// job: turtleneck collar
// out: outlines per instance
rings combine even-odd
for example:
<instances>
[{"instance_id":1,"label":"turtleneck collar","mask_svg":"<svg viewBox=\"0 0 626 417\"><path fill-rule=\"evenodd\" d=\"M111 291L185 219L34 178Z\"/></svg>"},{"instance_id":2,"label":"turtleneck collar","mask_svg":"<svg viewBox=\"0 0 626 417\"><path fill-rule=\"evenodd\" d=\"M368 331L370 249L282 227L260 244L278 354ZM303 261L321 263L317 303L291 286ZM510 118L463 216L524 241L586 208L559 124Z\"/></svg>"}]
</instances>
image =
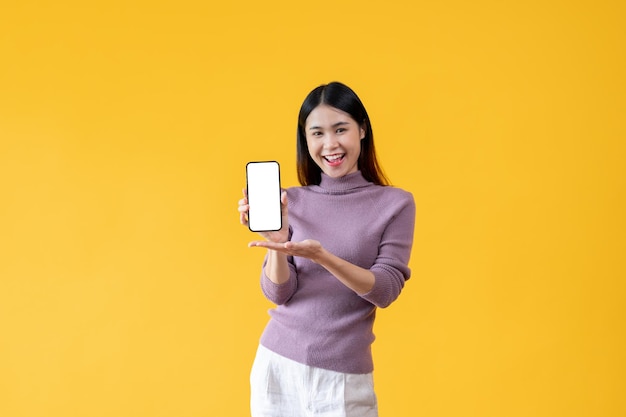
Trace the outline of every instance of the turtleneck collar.
<instances>
[{"instance_id":1,"label":"turtleneck collar","mask_svg":"<svg viewBox=\"0 0 626 417\"><path fill-rule=\"evenodd\" d=\"M369 186L373 184L365 179L360 170L341 177L335 178L329 176L321 172L321 183L317 186L312 186L318 191L331 194L345 194L353 191L357 189Z\"/></svg>"}]
</instances>

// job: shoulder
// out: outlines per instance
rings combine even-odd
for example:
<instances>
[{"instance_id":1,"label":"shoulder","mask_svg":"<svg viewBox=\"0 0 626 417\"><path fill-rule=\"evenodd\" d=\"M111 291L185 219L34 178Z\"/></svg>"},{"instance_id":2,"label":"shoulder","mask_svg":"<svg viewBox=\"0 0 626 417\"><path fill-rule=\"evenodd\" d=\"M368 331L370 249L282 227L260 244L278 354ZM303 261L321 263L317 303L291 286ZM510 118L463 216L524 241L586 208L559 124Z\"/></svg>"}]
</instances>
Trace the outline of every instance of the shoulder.
<instances>
[{"instance_id":1,"label":"shoulder","mask_svg":"<svg viewBox=\"0 0 626 417\"><path fill-rule=\"evenodd\" d=\"M384 191L387 195L397 197L395 198L402 199L408 199L413 200L413 196L412 193L401 188L393 186L376 186Z\"/></svg>"},{"instance_id":2,"label":"shoulder","mask_svg":"<svg viewBox=\"0 0 626 417\"><path fill-rule=\"evenodd\" d=\"M304 186L294 186L283 189L287 194L289 205L291 205L297 202L302 200L307 192L308 187Z\"/></svg>"},{"instance_id":3,"label":"shoulder","mask_svg":"<svg viewBox=\"0 0 626 417\"><path fill-rule=\"evenodd\" d=\"M304 192L307 187L305 186L293 186L285 188L284 187L283 191L287 191L288 197L300 195Z\"/></svg>"},{"instance_id":4,"label":"shoulder","mask_svg":"<svg viewBox=\"0 0 626 417\"><path fill-rule=\"evenodd\" d=\"M415 204L414 198L412 193L401 188L396 187L392 186L375 186L374 185L375 189L374 193L388 201L393 202L397 204L414 206Z\"/></svg>"},{"instance_id":5,"label":"shoulder","mask_svg":"<svg viewBox=\"0 0 626 417\"><path fill-rule=\"evenodd\" d=\"M415 211L415 204L413 194L399 187L377 185L372 184L360 193L358 199L354 200L352 204L358 205L362 207L366 207L371 211L376 213L380 216L389 218L398 216L402 213L409 215L414 215Z\"/></svg>"}]
</instances>

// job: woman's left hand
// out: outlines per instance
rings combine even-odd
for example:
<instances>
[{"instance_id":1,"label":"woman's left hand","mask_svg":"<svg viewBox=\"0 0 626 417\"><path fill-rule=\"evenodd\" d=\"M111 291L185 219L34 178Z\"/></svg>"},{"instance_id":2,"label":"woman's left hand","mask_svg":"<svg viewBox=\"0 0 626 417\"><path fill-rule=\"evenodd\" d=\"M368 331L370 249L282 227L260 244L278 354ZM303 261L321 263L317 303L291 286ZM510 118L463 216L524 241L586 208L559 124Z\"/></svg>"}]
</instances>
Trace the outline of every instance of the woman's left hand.
<instances>
[{"instance_id":1,"label":"woman's left hand","mask_svg":"<svg viewBox=\"0 0 626 417\"><path fill-rule=\"evenodd\" d=\"M248 244L249 247L263 247L288 256L296 256L306 258L320 265L327 270L340 281L358 294L364 294L368 292L373 288L375 281L375 276L371 271L360 267L336 256L324 249L320 242L312 239L308 239L300 242L296 242L290 241L283 243L267 241L253 241Z\"/></svg>"},{"instance_id":2,"label":"woman's left hand","mask_svg":"<svg viewBox=\"0 0 626 417\"><path fill-rule=\"evenodd\" d=\"M309 239L299 242L288 241L284 243L280 243L268 241L253 241L248 244L249 247L261 247L273 250L291 256L296 256L306 258L316 262L321 257L324 252L323 248L319 241Z\"/></svg>"}]
</instances>

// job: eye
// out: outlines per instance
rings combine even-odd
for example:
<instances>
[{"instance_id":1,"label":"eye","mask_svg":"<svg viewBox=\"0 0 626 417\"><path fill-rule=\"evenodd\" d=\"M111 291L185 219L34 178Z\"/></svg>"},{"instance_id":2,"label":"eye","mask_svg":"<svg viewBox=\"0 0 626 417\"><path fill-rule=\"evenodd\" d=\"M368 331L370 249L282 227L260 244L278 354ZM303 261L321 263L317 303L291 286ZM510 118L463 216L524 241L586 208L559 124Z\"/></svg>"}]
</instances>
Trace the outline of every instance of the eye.
<instances>
[{"instance_id":1,"label":"eye","mask_svg":"<svg viewBox=\"0 0 626 417\"><path fill-rule=\"evenodd\" d=\"M337 127L336 133L345 133L343 132L347 131L347 129L342 127L338 128Z\"/></svg>"}]
</instances>

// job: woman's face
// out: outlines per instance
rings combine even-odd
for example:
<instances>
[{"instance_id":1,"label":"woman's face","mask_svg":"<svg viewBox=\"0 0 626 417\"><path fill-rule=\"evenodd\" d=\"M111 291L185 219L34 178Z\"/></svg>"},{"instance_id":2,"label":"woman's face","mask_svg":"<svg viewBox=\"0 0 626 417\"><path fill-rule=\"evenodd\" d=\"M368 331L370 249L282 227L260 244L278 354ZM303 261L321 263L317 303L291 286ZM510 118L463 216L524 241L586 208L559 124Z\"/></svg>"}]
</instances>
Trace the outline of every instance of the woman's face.
<instances>
[{"instance_id":1,"label":"woman's face","mask_svg":"<svg viewBox=\"0 0 626 417\"><path fill-rule=\"evenodd\" d=\"M325 174L335 179L357 171L361 147L361 141L365 136L365 131L349 114L328 105L322 104L313 109L306 120L305 129L308 150L312 158Z\"/></svg>"}]
</instances>

